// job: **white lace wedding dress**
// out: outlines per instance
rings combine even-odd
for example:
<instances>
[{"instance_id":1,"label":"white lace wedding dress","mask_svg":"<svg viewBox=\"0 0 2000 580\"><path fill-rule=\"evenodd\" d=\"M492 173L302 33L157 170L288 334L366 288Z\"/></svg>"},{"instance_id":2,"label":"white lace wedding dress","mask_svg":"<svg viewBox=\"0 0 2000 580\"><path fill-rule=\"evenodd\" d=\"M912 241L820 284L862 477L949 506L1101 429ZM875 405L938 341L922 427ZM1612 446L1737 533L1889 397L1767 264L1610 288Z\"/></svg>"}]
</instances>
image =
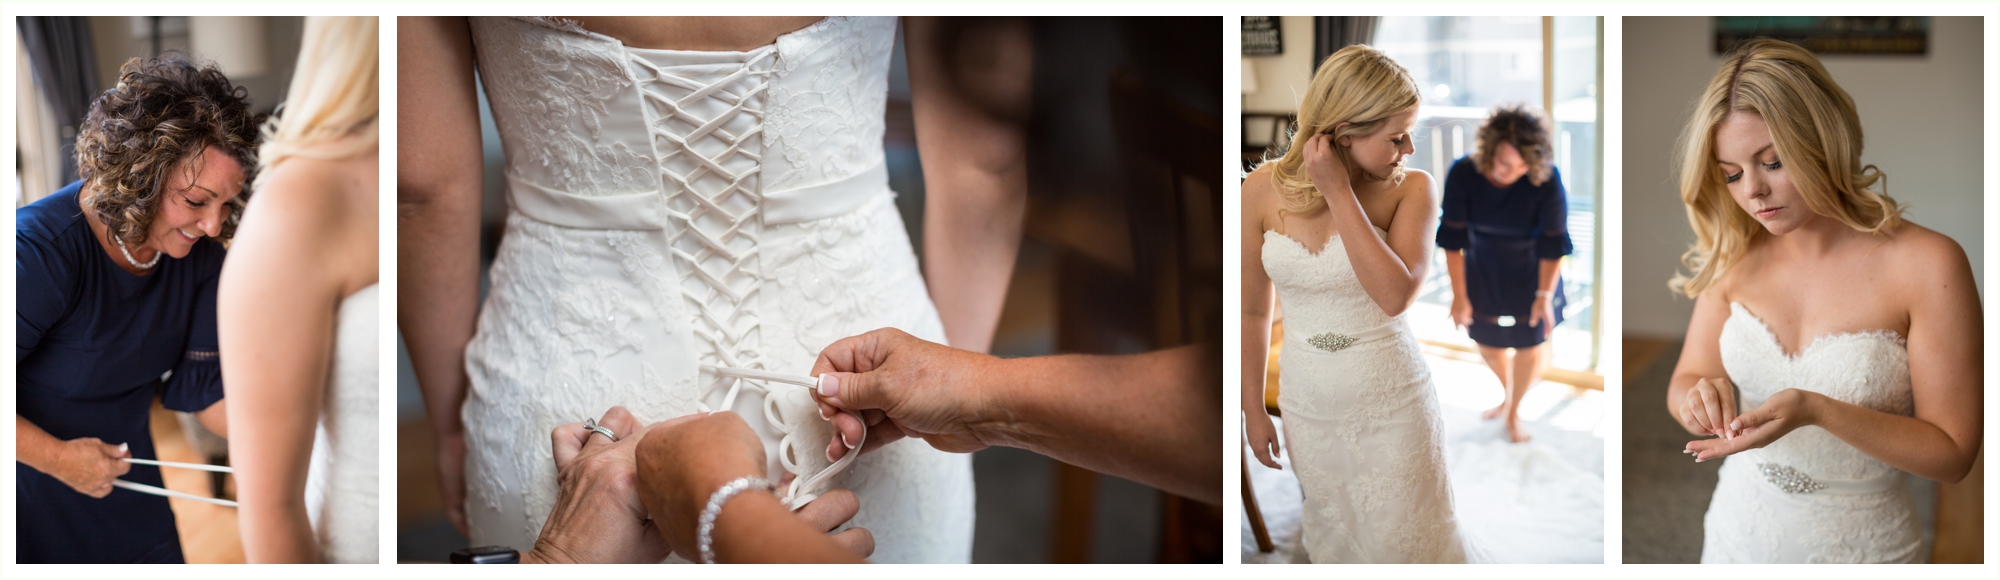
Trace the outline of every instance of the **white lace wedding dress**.
<instances>
[{"instance_id":1,"label":"white lace wedding dress","mask_svg":"<svg viewBox=\"0 0 2000 580\"><path fill-rule=\"evenodd\" d=\"M1926 561L1914 501L1901 471L1867 455L1820 428L1807 425L1762 448L1726 458L1704 522L1703 563L1920 563ZM1779 391L1795 387L1882 412L1908 416L1914 412L1906 345L1901 337L1887 330L1819 336L1798 353L1788 355L1762 321L1742 305L1733 303L1719 339L1725 369L1740 391L1740 408L1754 410Z\"/></svg>"},{"instance_id":2,"label":"white lace wedding dress","mask_svg":"<svg viewBox=\"0 0 2000 580\"><path fill-rule=\"evenodd\" d=\"M697 52L633 48L560 19L472 18L478 68L505 147L510 212L476 335L466 350L472 386L463 410L467 434L467 508L474 545L532 546L557 491L548 438L554 426L600 416L609 406L624 405L643 421L658 421L706 409L734 408L765 438L777 476L783 427L769 424L761 408L763 388L792 388L719 376L704 366L806 374L822 348L839 338L882 327L894 327L942 343L943 332L887 185L882 144L887 75L896 26L894 18L829 18L749 52ZM974 526L970 456L940 453L918 442L901 442L863 456L831 482L859 495L861 510L851 523L874 533L881 562L968 562ZM801 443L794 457L824 452Z\"/></svg>"},{"instance_id":3,"label":"white lace wedding dress","mask_svg":"<svg viewBox=\"0 0 2000 580\"><path fill-rule=\"evenodd\" d=\"M373 284L344 298L338 310L334 356L308 469L306 501L324 563L375 563L379 560L378 535L378 432L379 286Z\"/></svg>"},{"instance_id":4,"label":"white lace wedding dress","mask_svg":"<svg viewBox=\"0 0 2000 580\"><path fill-rule=\"evenodd\" d=\"M1418 342L1399 317L1389 317L1364 291L1337 236L1315 254L1289 236L1266 230L1261 258L1285 311L1283 366L1279 399L1289 456L1303 491L1302 545L1313 563L1463 563L1468 551L1456 524L1446 468L1440 407Z\"/></svg>"}]
</instances>

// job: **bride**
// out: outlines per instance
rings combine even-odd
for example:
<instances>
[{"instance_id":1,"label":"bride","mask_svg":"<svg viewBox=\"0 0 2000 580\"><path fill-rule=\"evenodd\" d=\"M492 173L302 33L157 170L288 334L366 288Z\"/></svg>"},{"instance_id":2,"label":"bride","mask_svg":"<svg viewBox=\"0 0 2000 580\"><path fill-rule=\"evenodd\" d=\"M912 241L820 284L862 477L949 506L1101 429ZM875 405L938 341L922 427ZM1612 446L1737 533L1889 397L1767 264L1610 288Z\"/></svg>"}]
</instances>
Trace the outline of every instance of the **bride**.
<instances>
[{"instance_id":1,"label":"bride","mask_svg":"<svg viewBox=\"0 0 2000 580\"><path fill-rule=\"evenodd\" d=\"M1853 101L1809 51L1781 41L1757 40L1738 48L1712 78L1683 134L1679 188L1698 242L1683 258L1692 275L1675 277L1673 287L1696 300L1684 347L1671 381L1668 410L1698 439L1685 447L1697 462L1727 457L1705 519L1703 563L1911 563L1925 561L1916 509L1902 473L1953 483L1965 477L1980 452L1982 309L1969 260L1954 240L1903 219L1904 207L1883 192L1887 184L1879 169L1861 164L1862 129Z\"/></svg>"},{"instance_id":2,"label":"bride","mask_svg":"<svg viewBox=\"0 0 2000 580\"><path fill-rule=\"evenodd\" d=\"M218 315L224 386L236 412L229 413L229 450L240 490L238 520L248 562L374 563L377 559L377 304L378 256L377 17L309 17L305 24L299 61L279 118L265 126L255 191L220 277Z\"/></svg>"},{"instance_id":3,"label":"bride","mask_svg":"<svg viewBox=\"0 0 2000 580\"><path fill-rule=\"evenodd\" d=\"M1438 211L1434 182L1426 172L1404 168L1420 99L1417 85L1406 70L1372 47L1354 44L1335 53L1320 66L1300 106L1297 131L1285 156L1252 172L1243 183L1243 407L1249 444L1260 463L1277 469L1278 446L1273 422L1264 409L1264 382L1274 293L1285 306L1287 347L1280 401L1295 468L1304 491L1304 548L1314 563L1451 563L1467 561L1447 482L1439 404L1417 342L1400 315L1414 303L1428 264Z\"/></svg>"},{"instance_id":4,"label":"bride","mask_svg":"<svg viewBox=\"0 0 2000 580\"><path fill-rule=\"evenodd\" d=\"M657 421L705 410L732 409L749 421L770 450L770 473L825 473L828 439L802 443L796 432L832 433L800 387L743 378L757 373L808 374L818 352L836 339L885 326L979 351L991 340L1019 237L1026 190L1016 130L985 114L940 75L944 63L920 48L936 44L936 31L913 19L908 34L914 112L927 174L926 267L921 273L887 185L882 144L888 71L898 23L894 18L404 18L399 37L402 103L399 184L400 320L440 445L441 486L449 510L462 516L474 545L531 546L556 496L555 474L547 457L550 430L623 404L644 421ZM852 523L876 534L878 562L969 562L973 509L971 460L918 445L894 445L860 457L836 477L809 480L854 491L862 507ZM478 306L479 121L473 78L475 66L492 108L505 156L509 207L483 308Z\"/></svg>"}]
</instances>

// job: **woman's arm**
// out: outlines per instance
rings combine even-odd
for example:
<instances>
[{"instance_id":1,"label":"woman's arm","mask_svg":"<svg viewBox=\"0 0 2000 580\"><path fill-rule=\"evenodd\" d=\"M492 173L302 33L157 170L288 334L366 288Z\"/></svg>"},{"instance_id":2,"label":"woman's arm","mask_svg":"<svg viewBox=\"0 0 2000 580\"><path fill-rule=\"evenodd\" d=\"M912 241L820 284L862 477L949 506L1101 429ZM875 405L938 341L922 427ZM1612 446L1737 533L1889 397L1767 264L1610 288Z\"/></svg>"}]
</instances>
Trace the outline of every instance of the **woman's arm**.
<instances>
[{"instance_id":1,"label":"woman's arm","mask_svg":"<svg viewBox=\"0 0 2000 580\"><path fill-rule=\"evenodd\" d=\"M229 449L239 488L238 518L246 558L252 562L311 563L321 559L304 498L309 461L331 362L337 306L361 268L360 252L373 250L344 234L373 224L358 224L339 198L355 188L360 177L339 172L333 162L299 157L277 168L260 195L251 202L223 270L218 298L218 317L226 398L238 409L226 417L230 424Z\"/></svg>"},{"instance_id":2,"label":"woman's arm","mask_svg":"<svg viewBox=\"0 0 2000 580\"><path fill-rule=\"evenodd\" d=\"M400 17L398 21L398 123L398 319L438 445L441 494L451 523L462 533L467 532L463 504L464 433L460 411L470 382L464 367L464 350L475 331L478 303L481 148L469 26L463 17Z\"/></svg>"},{"instance_id":3,"label":"woman's arm","mask_svg":"<svg viewBox=\"0 0 2000 580\"><path fill-rule=\"evenodd\" d=\"M1670 382L1666 405L1669 412L1690 433L1696 435L1726 435L1714 431L1710 426L1726 426L1734 420L1736 412L1734 389L1722 364L1719 342L1722 327L1730 315L1727 298L1719 287L1712 287L1697 297L1681 353Z\"/></svg>"},{"instance_id":4,"label":"woman's arm","mask_svg":"<svg viewBox=\"0 0 2000 580\"><path fill-rule=\"evenodd\" d=\"M1280 468L1275 459L1282 456L1274 425L1265 408L1266 383L1275 290L1262 262L1262 245L1266 228L1262 217L1274 206L1276 193L1270 182L1270 169L1259 169L1246 178L1241 187L1242 195L1241 259L1242 279L1241 410L1244 414L1245 436L1252 451L1260 463L1272 468Z\"/></svg>"},{"instance_id":5,"label":"woman's arm","mask_svg":"<svg viewBox=\"0 0 2000 580\"><path fill-rule=\"evenodd\" d=\"M647 428L636 452L638 495L663 537L686 558L700 559L698 520L713 493L738 477L764 474L764 453L755 433L735 413L726 411L666 421ZM872 552L873 540L866 530L855 528L830 536L826 532L841 522L810 516L811 503L796 516L769 493L748 489L725 501L718 513L711 536L716 561L730 563L862 563L858 552ZM848 494L829 494L820 500L851 501Z\"/></svg>"},{"instance_id":6,"label":"woman's arm","mask_svg":"<svg viewBox=\"0 0 2000 580\"><path fill-rule=\"evenodd\" d=\"M130 464L120 459L131 456L124 443L116 444L105 443L95 438L81 438L64 441L52 436L25 418L17 414L16 433L17 461L63 482L79 492L95 498L102 498L113 490L112 481L130 470Z\"/></svg>"},{"instance_id":7,"label":"woman's arm","mask_svg":"<svg viewBox=\"0 0 2000 580\"><path fill-rule=\"evenodd\" d=\"M1386 239L1372 234L1374 227L1344 176L1347 170L1333 153L1332 135L1319 135L1308 141L1307 165L1332 214L1339 237L1365 291L1387 315L1396 316L1408 309L1415 301L1426 273L1432 248L1432 238L1437 226L1437 202L1430 175L1418 170L1408 170L1403 193ZM1320 187L1325 182L1332 187Z\"/></svg>"},{"instance_id":8,"label":"woman's arm","mask_svg":"<svg viewBox=\"0 0 2000 580\"><path fill-rule=\"evenodd\" d=\"M811 372L822 379L815 397L847 441L862 434L859 420L851 413L833 414L837 408L861 413L871 424L863 451L906 437L921 437L934 448L965 454L994 445L1025 449L1094 471L1121 477L1199 501L1221 504L1222 436L1210 427L1220 420L1223 408L1221 354L1216 345L1200 344L1134 355L1066 355L1003 359L925 341L889 327L836 341L823 350ZM846 449L829 447L827 456L837 459Z\"/></svg>"},{"instance_id":9,"label":"woman's arm","mask_svg":"<svg viewBox=\"0 0 2000 580\"><path fill-rule=\"evenodd\" d=\"M983 353L990 349L1019 248L1026 207L1027 174L1024 125L1032 95L1032 45L1026 20L1003 19L987 21L969 29L951 20L913 17L905 20L913 113L926 191L923 243L925 279L951 345ZM959 43L967 34L981 39L979 43Z\"/></svg>"}]
</instances>

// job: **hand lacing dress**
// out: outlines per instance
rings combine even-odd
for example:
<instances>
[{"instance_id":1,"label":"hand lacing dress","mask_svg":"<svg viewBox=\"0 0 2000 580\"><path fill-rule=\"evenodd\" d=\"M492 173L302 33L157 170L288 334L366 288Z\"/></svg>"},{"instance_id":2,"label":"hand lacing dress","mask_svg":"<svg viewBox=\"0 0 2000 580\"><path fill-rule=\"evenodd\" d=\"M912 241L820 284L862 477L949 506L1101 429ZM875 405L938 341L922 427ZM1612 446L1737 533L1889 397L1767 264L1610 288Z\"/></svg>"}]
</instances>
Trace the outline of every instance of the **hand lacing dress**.
<instances>
[{"instance_id":1,"label":"hand lacing dress","mask_svg":"<svg viewBox=\"0 0 2000 580\"><path fill-rule=\"evenodd\" d=\"M1901 471L1869 456L1821 428L1806 425L1761 448L1726 458L1704 522L1703 563L1920 563L1926 561L1914 500ZM1797 354L1787 354L1765 324L1741 304L1733 303L1719 339L1725 370L1740 392L1739 406L1744 410L1756 409L1781 390L1794 387L1881 412L1909 416L1915 411L1905 340L1889 331L1832 334L1816 338Z\"/></svg>"},{"instance_id":2,"label":"hand lacing dress","mask_svg":"<svg viewBox=\"0 0 2000 580\"><path fill-rule=\"evenodd\" d=\"M467 431L467 508L474 545L531 546L557 494L548 436L555 426L599 416L610 406L624 405L643 421L658 421L707 409L733 409L749 421L768 445L773 476L783 473L779 455L824 454L807 443L778 448L789 427L769 424L760 405L766 389L788 388L714 372L717 367L803 375L832 340L882 327L896 327L930 341L945 339L887 184L882 145L888 68L896 26L894 18L830 18L745 53L638 49L557 19L472 18L477 64L505 149L510 212L475 336L465 354L472 384L462 413ZM875 534L877 562L969 562L974 502L970 459L906 441L863 456L830 484L855 491L862 507L851 523Z\"/></svg>"},{"instance_id":3,"label":"hand lacing dress","mask_svg":"<svg viewBox=\"0 0 2000 580\"><path fill-rule=\"evenodd\" d=\"M1390 317L1368 296L1337 236L1315 254L1290 237L1266 230L1261 259L1285 310L1283 368L1279 400L1290 458L1303 491L1302 543L1313 563L1463 563L1468 555L1456 522L1446 468L1441 414L1431 375L1415 337L1399 317Z\"/></svg>"}]
</instances>

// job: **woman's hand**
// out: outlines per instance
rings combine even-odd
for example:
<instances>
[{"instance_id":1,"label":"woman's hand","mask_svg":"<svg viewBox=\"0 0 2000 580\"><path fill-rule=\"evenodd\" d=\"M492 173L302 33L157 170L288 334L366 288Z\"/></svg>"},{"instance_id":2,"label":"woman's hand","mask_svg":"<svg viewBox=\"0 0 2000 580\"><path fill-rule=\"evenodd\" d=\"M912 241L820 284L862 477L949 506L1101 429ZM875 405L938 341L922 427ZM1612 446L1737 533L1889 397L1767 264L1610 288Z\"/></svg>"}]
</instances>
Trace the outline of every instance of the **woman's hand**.
<instances>
[{"instance_id":1,"label":"woman's hand","mask_svg":"<svg viewBox=\"0 0 2000 580\"><path fill-rule=\"evenodd\" d=\"M1275 427L1269 415L1262 410L1246 411L1246 435L1249 445L1258 461L1269 468L1282 469L1275 459L1283 455L1277 440Z\"/></svg>"},{"instance_id":2,"label":"woman's hand","mask_svg":"<svg viewBox=\"0 0 2000 580\"><path fill-rule=\"evenodd\" d=\"M1735 387L1728 378L1701 378L1687 390L1680 408L1679 417L1684 427L1692 433L1711 435L1732 440L1737 435L1736 428L1732 427L1737 417L1737 405Z\"/></svg>"},{"instance_id":3,"label":"woman's hand","mask_svg":"<svg viewBox=\"0 0 2000 580\"><path fill-rule=\"evenodd\" d=\"M437 464L439 475L439 489L449 523L462 535L469 536L469 528L464 507L465 485L464 474L465 452L465 437L462 431L455 434L437 436Z\"/></svg>"},{"instance_id":4,"label":"woman's hand","mask_svg":"<svg viewBox=\"0 0 2000 580\"><path fill-rule=\"evenodd\" d=\"M533 549L521 559L529 563L658 563L674 551L648 520L648 511L639 496L635 452L641 442L642 424L622 407L613 407L597 423L617 434L617 442L585 428L583 423L564 424L552 432L552 443L560 493Z\"/></svg>"},{"instance_id":5,"label":"woman's hand","mask_svg":"<svg viewBox=\"0 0 2000 580\"><path fill-rule=\"evenodd\" d=\"M1454 296L1450 309L1449 315L1455 326L1460 329L1468 328L1473 322L1473 309L1469 301L1462 296Z\"/></svg>"},{"instance_id":6,"label":"woman's hand","mask_svg":"<svg viewBox=\"0 0 2000 580\"><path fill-rule=\"evenodd\" d=\"M1337 194L1352 195L1350 175L1335 147L1334 137L1329 134L1319 134L1307 140L1304 163L1308 176L1323 197Z\"/></svg>"},{"instance_id":7,"label":"woman's hand","mask_svg":"<svg viewBox=\"0 0 2000 580\"><path fill-rule=\"evenodd\" d=\"M121 459L131 456L126 444L112 445L95 438L88 437L63 441L59 449L54 471L48 473L81 493L94 498L103 498L113 490L113 480L129 471L131 464Z\"/></svg>"},{"instance_id":8,"label":"woman's hand","mask_svg":"<svg viewBox=\"0 0 2000 580\"><path fill-rule=\"evenodd\" d=\"M1531 328L1541 324L1541 337L1545 339L1552 330L1552 326L1556 320L1551 298L1549 294L1539 292L1531 307L1531 314L1528 322Z\"/></svg>"},{"instance_id":9,"label":"woman's hand","mask_svg":"<svg viewBox=\"0 0 2000 580\"><path fill-rule=\"evenodd\" d=\"M822 417L830 417L844 441L861 441L861 424L868 424L866 441L861 443L864 452L905 437L920 437L939 450L956 453L972 452L989 446L975 431L995 413L997 405L974 378L996 358L919 339L894 328L883 328L837 341L822 350L811 373L822 378L816 394ZM827 455L836 460L848 451L840 442L831 442Z\"/></svg>"},{"instance_id":10,"label":"woman's hand","mask_svg":"<svg viewBox=\"0 0 2000 580\"><path fill-rule=\"evenodd\" d=\"M1800 427L1817 423L1819 404L1823 399L1822 395L1797 389L1786 389L1775 394L1761 406L1736 418L1724 427L1737 433L1729 439L1709 439L1690 442L1685 450L1695 456L1697 462L1715 459L1752 449L1762 448Z\"/></svg>"},{"instance_id":11,"label":"woman's hand","mask_svg":"<svg viewBox=\"0 0 2000 580\"><path fill-rule=\"evenodd\" d=\"M648 427L639 444L637 463L646 492L639 495L646 513L652 514L655 525L669 544L692 550L697 544L697 521L711 494L730 482L744 476L764 476L766 461L762 443L754 431L735 412L688 415Z\"/></svg>"}]
</instances>

